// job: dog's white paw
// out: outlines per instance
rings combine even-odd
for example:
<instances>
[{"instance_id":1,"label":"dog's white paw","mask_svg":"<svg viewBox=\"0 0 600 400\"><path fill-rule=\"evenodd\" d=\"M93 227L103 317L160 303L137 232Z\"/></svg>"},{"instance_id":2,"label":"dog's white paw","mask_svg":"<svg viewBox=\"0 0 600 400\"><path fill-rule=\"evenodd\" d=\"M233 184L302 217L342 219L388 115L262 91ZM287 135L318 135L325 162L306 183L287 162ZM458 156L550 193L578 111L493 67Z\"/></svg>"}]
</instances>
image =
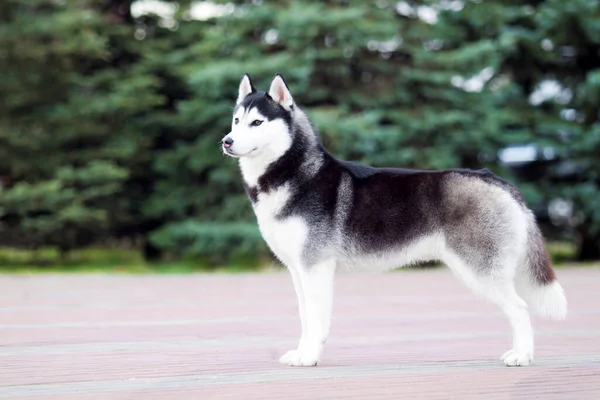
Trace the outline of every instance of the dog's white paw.
<instances>
[{"instance_id":1,"label":"dog's white paw","mask_svg":"<svg viewBox=\"0 0 600 400\"><path fill-rule=\"evenodd\" d=\"M533 356L531 352L519 352L514 349L512 349L504 353L501 357L501 361L507 366L525 366L530 365L533 360Z\"/></svg>"},{"instance_id":2,"label":"dog's white paw","mask_svg":"<svg viewBox=\"0 0 600 400\"><path fill-rule=\"evenodd\" d=\"M306 352L302 352L299 350L290 350L280 357L279 362L282 364L293 366L316 366L320 358L317 355Z\"/></svg>"}]
</instances>

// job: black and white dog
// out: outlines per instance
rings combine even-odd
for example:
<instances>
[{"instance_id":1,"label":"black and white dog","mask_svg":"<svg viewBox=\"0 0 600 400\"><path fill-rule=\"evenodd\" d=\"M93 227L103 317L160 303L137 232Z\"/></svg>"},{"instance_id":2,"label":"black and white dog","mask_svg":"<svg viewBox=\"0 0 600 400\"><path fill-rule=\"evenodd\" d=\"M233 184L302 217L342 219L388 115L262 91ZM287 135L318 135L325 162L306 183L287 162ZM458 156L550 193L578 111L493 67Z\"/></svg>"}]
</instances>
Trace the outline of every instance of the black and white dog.
<instances>
[{"instance_id":1,"label":"black and white dog","mask_svg":"<svg viewBox=\"0 0 600 400\"><path fill-rule=\"evenodd\" d=\"M563 320L567 312L567 302L561 285L557 282L542 235L520 192L512 185L486 170L457 169L433 171L373 167L337 159L325 150L305 113L298 108L282 76L276 75L267 93L255 90L247 73L241 81L230 133L222 139L223 153L239 159L245 188L250 199L263 237L273 252L291 273L298 300L302 331L298 347L281 356L280 362L295 366L313 366L318 363L330 329L335 268L363 268L384 270L420 261L441 260L475 292L499 306L513 327L513 347L500 358L507 366L523 366L532 363L534 352L533 332L527 305L542 316Z\"/></svg>"}]
</instances>

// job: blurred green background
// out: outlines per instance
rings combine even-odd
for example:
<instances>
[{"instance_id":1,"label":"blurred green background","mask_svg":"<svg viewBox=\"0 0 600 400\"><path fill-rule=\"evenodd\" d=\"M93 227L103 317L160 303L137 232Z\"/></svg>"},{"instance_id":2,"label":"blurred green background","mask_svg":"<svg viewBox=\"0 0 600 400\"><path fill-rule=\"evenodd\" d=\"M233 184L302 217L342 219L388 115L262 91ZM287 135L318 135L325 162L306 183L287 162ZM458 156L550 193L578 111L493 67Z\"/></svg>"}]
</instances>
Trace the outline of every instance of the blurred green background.
<instances>
[{"instance_id":1,"label":"blurred green background","mask_svg":"<svg viewBox=\"0 0 600 400\"><path fill-rule=\"evenodd\" d=\"M305 108L319 130L326 147L339 157L373 164L421 168L487 167L518 185L541 223L556 262L600 260L600 2L593 0L561 0L313 1L245 1L1 0L0 11L0 268L7 270L71 269L184 271L225 266L234 270L260 267L270 260L243 190L236 162L222 156L218 142L229 130L232 109L242 73L250 72L256 86L264 91L276 71L284 75L297 102Z\"/></svg>"}]
</instances>

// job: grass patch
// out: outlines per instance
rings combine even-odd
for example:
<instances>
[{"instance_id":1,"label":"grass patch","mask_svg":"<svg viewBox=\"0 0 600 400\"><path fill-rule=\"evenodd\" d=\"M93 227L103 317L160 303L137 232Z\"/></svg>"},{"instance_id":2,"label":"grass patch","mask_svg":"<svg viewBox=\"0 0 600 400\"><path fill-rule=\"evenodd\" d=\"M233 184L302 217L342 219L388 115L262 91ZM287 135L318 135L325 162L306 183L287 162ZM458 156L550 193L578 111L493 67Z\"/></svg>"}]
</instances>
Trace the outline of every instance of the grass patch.
<instances>
[{"instance_id":1,"label":"grass patch","mask_svg":"<svg viewBox=\"0 0 600 400\"><path fill-rule=\"evenodd\" d=\"M74 250L63 257L58 250L51 248L44 248L37 250L27 250L4 248L0 248L0 273L119 273L142 274L149 273L180 274L200 272L234 273L259 271L267 264L266 260L248 259L238 258L231 260L224 266L214 266L208 258L202 258L172 261L148 262L144 259L140 251L133 249L107 248L89 248Z\"/></svg>"},{"instance_id":2,"label":"grass patch","mask_svg":"<svg viewBox=\"0 0 600 400\"><path fill-rule=\"evenodd\" d=\"M233 273L251 272L264 270L267 265L272 265L271 259L240 257L223 262L223 266L215 266L210 257L179 260L174 260L150 263L145 261L140 251L133 249L111 248L89 248L74 250L63 257L58 250L53 248L44 248L36 250L22 250L0 247L0 273L110 273L143 274L155 273L164 274L181 274L202 272ZM555 266L572 265L576 254L576 246L570 242L549 242L547 246ZM421 264L413 268L436 268L442 264L431 262ZM592 262L580 265L599 265Z\"/></svg>"},{"instance_id":3,"label":"grass patch","mask_svg":"<svg viewBox=\"0 0 600 400\"><path fill-rule=\"evenodd\" d=\"M113 273L122 274L178 274L201 273L241 273L259 271L263 268L240 266L207 267L201 265L186 263L157 263L154 264L114 265L107 266L91 265L43 265L45 266L34 265L22 266L0 265L0 273L36 274L53 273L94 273L109 274Z\"/></svg>"},{"instance_id":4,"label":"grass patch","mask_svg":"<svg viewBox=\"0 0 600 400\"><path fill-rule=\"evenodd\" d=\"M554 241L552 242L548 242L547 245L548 251L551 257L553 264L558 266L567 263L575 261L577 253L577 249L574 243L570 242L558 242Z\"/></svg>"},{"instance_id":5,"label":"grass patch","mask_svg":"<svg viewBox=\"0 0 600 400\"><path fill-rule=\"evenodd\" d=\"M57 248L47 247L45 248L31 250L4 248L0 248L0 267L11 265L16 267L19 266L35 266L43 268L58 265L69 266L88 265L99 266L144 264L144 260L140 252L136 250L115 248L86 248L71 251L65 255L61 255Z\"/></svg>"}]
</instances>

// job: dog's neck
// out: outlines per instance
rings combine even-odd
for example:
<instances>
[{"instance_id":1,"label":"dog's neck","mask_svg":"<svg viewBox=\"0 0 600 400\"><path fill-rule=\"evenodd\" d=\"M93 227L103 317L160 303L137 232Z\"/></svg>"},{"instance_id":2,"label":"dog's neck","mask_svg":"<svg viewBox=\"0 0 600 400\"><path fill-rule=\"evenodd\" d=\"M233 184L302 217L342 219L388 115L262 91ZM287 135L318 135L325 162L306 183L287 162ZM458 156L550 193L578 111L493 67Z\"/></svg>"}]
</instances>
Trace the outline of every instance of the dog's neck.
<instances>
[{"instance_id":1,"label":"dog's neck","mask_svg":"<svg viewBox=\"0 0 600 400\"><path fill-rule=\"evenodd\" d=\"M259 155L252 157L245 157L240 159L239 162L240 168L245 185L249 187L257 187L259 180L269 169L269 167L282 157L281 155L270 149L265 149Z\"/></svg>"},{"instance_id":2,"label":"dog's neck","mask_svg":"<svg viewBox=\"0 0 600 400\"><path fill-rule=\"evenodd\" d=\"M261 191L267 191L273 187L278 186L292 179L306 179L315 175L324 163L326 154L321 145L305 114L298 110L296 112L295 124L292 128L294 138L287 149L276 149L266 148L259 154L253 157L244 157L239 160L240 167L246 188L255 188Z\"/></svg>"},{"instance_id":3,"label":"dog's neck","mask_svg":"<svg viewBox=\"0 0 600 400\"><path fill-rule=\"evenodd\" d=\"M259 187L259 189L267 189L266 186L271 186L269 182L275 181L280 184L290 179L303 177L305 179L315 175L319 171L325 160L325 153L319 144L302 150L291 147L283 155L277 154L271 151L265 151L255 157L241 158L239 161L240 168L245 185L249 187Z\"/></svg>"}]
</instances>

